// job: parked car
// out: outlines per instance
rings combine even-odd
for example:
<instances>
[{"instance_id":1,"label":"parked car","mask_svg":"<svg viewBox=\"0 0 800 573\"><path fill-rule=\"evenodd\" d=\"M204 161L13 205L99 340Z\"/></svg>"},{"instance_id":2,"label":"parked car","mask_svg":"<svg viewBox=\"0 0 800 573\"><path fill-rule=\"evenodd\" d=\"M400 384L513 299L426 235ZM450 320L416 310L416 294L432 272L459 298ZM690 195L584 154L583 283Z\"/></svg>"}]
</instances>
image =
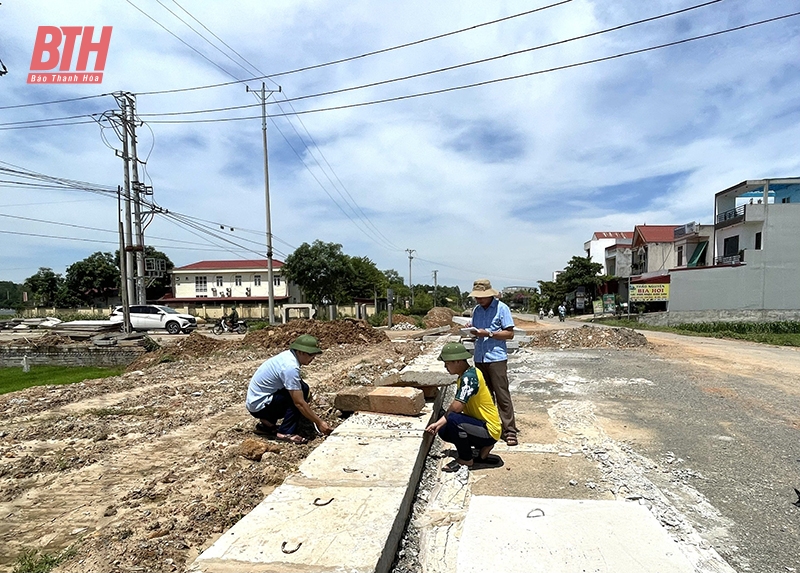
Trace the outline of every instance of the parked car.
<instances>
[{"instance_id":1,"label":"parked car","mask_svg":"<svg viewBox=\"0 0 800 573\"><path fill-rule=\"evenodd\" d=\"M142 331L150 330L165 329L169 334L188 333L197 328L196 318L192 315L179 313L170 307L159 305L130 305L130 321L133 330ZM110 321L123 322L123 306L116 306L110 316Z\"/></svg>"}]
</instances>

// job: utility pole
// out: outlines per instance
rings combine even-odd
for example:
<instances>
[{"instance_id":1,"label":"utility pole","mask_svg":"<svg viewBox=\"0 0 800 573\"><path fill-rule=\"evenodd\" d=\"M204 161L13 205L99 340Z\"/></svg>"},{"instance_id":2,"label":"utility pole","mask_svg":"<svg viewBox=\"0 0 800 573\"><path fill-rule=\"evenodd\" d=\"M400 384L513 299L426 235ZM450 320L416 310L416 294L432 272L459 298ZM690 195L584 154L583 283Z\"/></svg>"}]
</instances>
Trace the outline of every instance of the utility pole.
<instances>
[{"instance_id":1,"label":"utility pole","mask_svg":"<svg viewBox=\"0 0 800 573\"><path fill-rule=\"evenodd\" d=\"M122 155L124 170L124 241L125 247L120 252L120 259L125 258L126 280L125 293L128 305L135 304L135 282L133 270L134 266L133 252L131 248L133 244L132 231L131 200L130 165L130 158L128 140L128 101L124 94L115 92L114 96L121 109L120 117L122 126L122 132L118 134L123 145Z\"/></svg>"},{"instance_id":2,"label":"utility pole","mask_svg":"<svg viewBox=\"0 0 800 573\"><path fill-rule=\"evenodd\" d=\"M141 195L144 191L143 186L139 181L138 173L137 140L136 135L135 96L129 92L123 95L127 101L128 112L126 133L130 138L132 177L131 187L133 191L134 207L134 221L136 272L135 282L136 286L136 303L140 305L146 304L146 286L145 282L144 241L141 208Z\"/></svg>"},{"instance_id":3,"label":"utility pole","mask_svg":"<svg viewBox=\"0 0 800 573\"><path fill-rule=\"evenodd\" d=\"M407 249L405 250L408 254L409 262L409 287L411 291L411 306L414 307L414 294L412 282L412 266L413 255L416 251L412 249Z\"/></svg>"},{"instance_id":4,"label":"utility pole","mask_svg":"<svg viewBox=\"0 0 800 573\"><path fill-rule=\"evenodd\" d=\"M437 306L437 276L438 270L434 270L432 271L434 282L434 292L433 303L434 307Z\"/></svg>"},{"instance_id":5,"label":"utility pole","mask_svg":"<svg viewBox=\"0 0 800 573\"><path fill-rule=\"evenodd\" d=\"M254 93L261 102L262 116L262 132L264 155L264 168L265 188L266 210L266 230L268 273L268 291L269 303L268 318L271 325L275 324L274 311L273 256L269 186L268 154L267 139L267 125L266 102L268 95L281 91L280 86L278 90L266 90L264 81L259 92L251 89L246 85L246 91Z\"/></svg>"}]
</instances>

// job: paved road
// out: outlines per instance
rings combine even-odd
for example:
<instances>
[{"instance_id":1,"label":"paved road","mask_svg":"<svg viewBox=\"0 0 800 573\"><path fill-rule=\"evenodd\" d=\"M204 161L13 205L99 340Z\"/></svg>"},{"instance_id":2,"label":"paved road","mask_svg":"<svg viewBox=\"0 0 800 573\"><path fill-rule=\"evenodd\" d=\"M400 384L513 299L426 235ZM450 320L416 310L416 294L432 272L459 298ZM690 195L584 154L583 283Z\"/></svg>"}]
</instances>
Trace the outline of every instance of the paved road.
<instances>
[{"instance_id":1,"label":"paved road","mask_svg":"<svg viewBox=\"0 0 800 573\"><path fill-rule=\"evenodd\" d=\"M639 350L576 350L526 349L513 355L509 363L521 442L519 448L496 448L505 463L504 469L477 470L480 479L471 483L472 494L577 499L632 499L648 506L666 530L689 551L696 551L697 571L730 571L726 563L738 572L777 573L800 571L800 509L791 503L797 500L793 487L800 489L800 350L740 342L645 332L653 347ZM582 325L567 321L566 327Z\"/></svg>"}]
</instances>

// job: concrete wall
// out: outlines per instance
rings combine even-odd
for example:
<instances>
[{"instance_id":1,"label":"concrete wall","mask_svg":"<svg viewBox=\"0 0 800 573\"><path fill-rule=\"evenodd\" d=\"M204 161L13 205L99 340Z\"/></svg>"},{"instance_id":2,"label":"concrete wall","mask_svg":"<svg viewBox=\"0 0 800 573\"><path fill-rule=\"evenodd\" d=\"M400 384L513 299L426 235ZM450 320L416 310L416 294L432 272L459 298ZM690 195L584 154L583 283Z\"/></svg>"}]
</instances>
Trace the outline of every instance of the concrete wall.
<instances>
[{"instance_id":1,"label":"concrete wall","mask_svg":"<svg viewBox=\"0 0 800 573\"><path fill-rule=\"evenodd\" d=\"M791 311L800 309L800 252L797 230L800 225L800 204L774 204L767 207L762 230L763 249L759 251L749 250L745 252L745 264L732 267L713 267L671 272L669 312L696 311L732 311L736 310ZM743 228L739 226L724 231Z\"/></svg>"},{"instance_id":2,"label":"concrete wall","mask_svg":"<svg viewBox=\"0 0 800 573\"><path fill-rule=\"evenodd\" d=\"M144 353L144 349L138 347L116 348L102 348L79 345L59 347L0 346L0 367L21 367L23 358L27 357L29 365L80 366L97 366L106 367L127 365L131 363Z\"/></svg>"},{"instance_id":3,"label":"concrete wall","mask_svg":"<svg viewBox=\"0 0 800 573\"><path fill-rule=\"evenodd\" d=\"M674 326L680 324L686 324L716 322L767 322L800 321L800 310L788 310L784 311L768 310L708 310L704 311L673 311L658 313L651 313L640 315L638 319L641 323L657 326Z\"/></svg>"},{"instance_id":4,"label":"concrete wall","mask_svg":"<svg viewBox=\"0 0 800 573\"><path fill-rule=\"evenodd\" d=\"M658 271L665 271L676 266L677 262L677 256L672 243L649 243L647 246L647 267L646 272L650 273Z\"/></svg>"}]
</instances>

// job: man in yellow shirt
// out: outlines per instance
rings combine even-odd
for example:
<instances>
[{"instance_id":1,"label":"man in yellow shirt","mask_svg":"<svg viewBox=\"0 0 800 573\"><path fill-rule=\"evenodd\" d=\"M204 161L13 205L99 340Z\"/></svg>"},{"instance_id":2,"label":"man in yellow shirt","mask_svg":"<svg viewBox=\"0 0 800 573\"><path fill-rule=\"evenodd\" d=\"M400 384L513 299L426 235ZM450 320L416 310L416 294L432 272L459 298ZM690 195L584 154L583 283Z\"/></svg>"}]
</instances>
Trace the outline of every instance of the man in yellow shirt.
<instances>
[{"instance_id":1,"label":"man in yellow shirt","mask_svg":"<svg viewBox=\"0 0 800 573\"><path fill-rule=\"evenodd\" d=\"M498 412L481 372L469 364L468 360L472 356L461 343L448 343L443 348L438 359L444 361L448 373L458 376L455 398L441 418L427 427L426 431L432 434L438 434L442 440L454 444L458 453L458 458L443 468L443 471L457 471L460 465L471 467L476 463L488 465L497 465L500 459L488 456L501 434L501 424ZM478 459L473 460L472 447L479 451Z\"/></svg>"}]
</instances>

